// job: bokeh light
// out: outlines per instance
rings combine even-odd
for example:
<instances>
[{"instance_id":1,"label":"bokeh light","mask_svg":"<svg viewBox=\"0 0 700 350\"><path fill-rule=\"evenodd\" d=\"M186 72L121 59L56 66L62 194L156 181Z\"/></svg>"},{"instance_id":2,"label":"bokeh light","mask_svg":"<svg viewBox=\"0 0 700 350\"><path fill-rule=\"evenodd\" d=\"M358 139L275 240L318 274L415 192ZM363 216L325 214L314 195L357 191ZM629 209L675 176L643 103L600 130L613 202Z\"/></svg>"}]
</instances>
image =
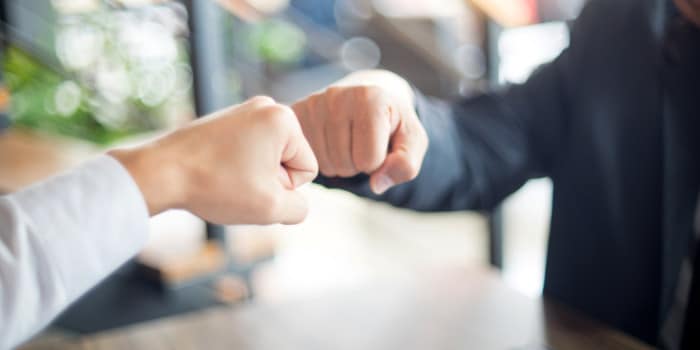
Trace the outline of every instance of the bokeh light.
<instances>
[{"instance_id":1,"label":"bokeh light","mask_svg":"<svg viewBox=\"0 0 700 350\"><path fill-rule=\"evenodd\" d=\"M455 65L465 77L472 80L482 78L486 72L486 59L482 49L475 45L471 44L465 44L455 50L454 59L454 63Z\"/></svg>"},{"instance_id":2,"label":"bokeh light","mask_svg":"<svg viewBox=\"0 0 700 350\"><path fill-rule=\"evenodd\" d=\"M53 108L59 115L66 116L70 116L80 107L82 99L82 92L80 87L76 82L69 80L60 84L55 91L53 102Z\"/></svg>"},{"instance_id":3,"label":"bokeh light","mask_svg":"<svg viewBox=\"0 0 700 350\"><path fill-rule=\"evenodd\" d=\"M371 39L364 37L355 37L346 41L342 46L340 50L340 54L343 66L350 70L372 69L377 67L381 60L381 51L378 45Z\"/></svg>"},{"instance_id":4,"label":"bokeh light","mask_svg":"<svg viewBox=\"0 0 700 350\"><path fill-rule=\"evenodd\" d=\"M105 38L103 32L98 28L89 24L71 21L58 29L56 36L56 52L59 59L64 66L71 70L78 70L86 68L94 64L97 58L102 55Z\"/></svg>"},{"instance_id":5,"label":"bokeh light","mask_svg":"<svg viewBox=\"0 0 700 350\"><path fill-rule=\"evenodd\" d=\"M300 60L303 56L306 43L306 37L305 33L295 26L281 19L271 19L255 24L250 33L248 40L255 53L265 60L274 63L287 63Z\"/></svg>"}]
</instances>

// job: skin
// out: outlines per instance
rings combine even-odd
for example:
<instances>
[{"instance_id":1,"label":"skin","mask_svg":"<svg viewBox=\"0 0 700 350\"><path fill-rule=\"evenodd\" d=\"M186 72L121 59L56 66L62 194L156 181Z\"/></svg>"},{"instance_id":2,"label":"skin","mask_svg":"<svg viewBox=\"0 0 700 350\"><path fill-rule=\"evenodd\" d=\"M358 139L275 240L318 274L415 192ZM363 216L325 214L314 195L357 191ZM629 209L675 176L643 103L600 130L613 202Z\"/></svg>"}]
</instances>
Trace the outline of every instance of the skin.
<instances>
[{"instance_id":1,"label":"skin","mask_svg":"<svg viewBox=\"0 0 700 350\"><path fill-rule=\"evenodd\" d=\"M364 71L352 74L324 90L295 103L292 107L296 113L305 134L318 158L320 171L324 175L330 177L350 177L362 173L370 174L370 186L375 193L380 194L395 185L409 181L416 177L420 170L428 145L428 137L413 108L413 92L407 82L395 74L385 71Z\"/></svg>"},{"instance_id":2,"label":"skin","mask_svg":"<svg viewBox=\"0 0 700 350\"><path fill-rule=\"evenodd\" d=\"M298 187L313 180L317 175L318 167L315 157L291 109L276 103L269 97L256 97L242 104L219 111L171 133L154 142L137 148L115 150L108 153L121 162L134 179L142 193L152 216L169 209L185 209L210 222L221 224L293 224L301 222L306 216L308 209L305 198L297 191Z\"/></svg>"},{"instance_id":3,"label":"skin","mask_svg":"<svg viewBox=\"0 0 700 350\"><path fill-rule=\"evenodd\" d=\"M683 15L685 17L697 26L700 27L700 0L674 0L676 5L679 10Z\"/></svg>"}]
</instances>

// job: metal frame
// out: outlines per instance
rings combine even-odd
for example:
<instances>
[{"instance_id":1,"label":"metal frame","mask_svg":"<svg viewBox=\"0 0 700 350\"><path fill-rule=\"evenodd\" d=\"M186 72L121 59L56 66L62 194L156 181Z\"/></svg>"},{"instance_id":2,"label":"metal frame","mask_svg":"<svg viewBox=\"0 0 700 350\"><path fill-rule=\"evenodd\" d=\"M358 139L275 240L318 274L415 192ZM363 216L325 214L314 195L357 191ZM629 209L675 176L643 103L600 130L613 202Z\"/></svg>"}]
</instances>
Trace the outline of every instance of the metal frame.
<instances>
[{"instance_id":1,"label":"metal frame","mask_svg":"<svg viewBox=\"0 0 700 350\"><path fill-rule=\"evenodd\" d=\"M489 261L492 266L500 270L504 268L504 239L503 218L502 205L500 205L487 214L488 221L489 239L488 245L489 255ZM500 64L497 51L497 40L502 28L491 20L488 19L486 35L488 55L488 73L490 86L494 88L499 86L498 80Z\"/></svg>"}]
</instances>

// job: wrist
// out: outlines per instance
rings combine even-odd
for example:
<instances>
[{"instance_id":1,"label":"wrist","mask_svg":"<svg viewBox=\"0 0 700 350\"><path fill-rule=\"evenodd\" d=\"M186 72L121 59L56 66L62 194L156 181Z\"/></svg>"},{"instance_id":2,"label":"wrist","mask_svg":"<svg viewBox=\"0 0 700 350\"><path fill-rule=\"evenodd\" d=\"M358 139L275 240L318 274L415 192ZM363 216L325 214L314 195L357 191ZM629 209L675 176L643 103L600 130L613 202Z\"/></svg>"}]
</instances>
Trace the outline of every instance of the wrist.
<instances>
[{"instance_id":1,"label":"wrist","mask_svg":"<svg viewBox=\"0 0 700 350\"><path fill-rule=\"evenodd\" d=\"M153 216L169 209L180 208L184 205L185 181L181 180L182 172L177 169L177 162L169 160L157 143L131 149L120 149L109 151L108 154L119 161L129 173L141 192L148 209L149 215Z\"/></svg>"}]
</instances>

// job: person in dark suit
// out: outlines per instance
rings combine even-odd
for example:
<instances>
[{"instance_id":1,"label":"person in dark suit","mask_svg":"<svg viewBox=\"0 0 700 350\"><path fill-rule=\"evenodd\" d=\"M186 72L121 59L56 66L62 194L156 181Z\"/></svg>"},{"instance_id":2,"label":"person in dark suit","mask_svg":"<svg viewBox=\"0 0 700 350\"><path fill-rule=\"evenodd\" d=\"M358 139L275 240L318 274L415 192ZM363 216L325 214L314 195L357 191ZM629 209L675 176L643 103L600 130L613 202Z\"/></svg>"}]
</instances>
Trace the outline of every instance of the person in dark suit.
<instances>
[{"instance_id":1,"label":"person in dark suit","mask_svg":"<svg viewBox=\"0 0 700 350\"><path fill-rule=\"evenodd\" d=\"M423 211L491 209L530 178L549 176L554 183L553 205L544 294L645 341L669 348L700 348L695 337L700 336L698 289L693 283L697 227L693 227L700 189L700 0L592 0L573 25L570 46L554 61L540 68L525 84L467 99L446 102L424 97L399 76L385 71L356 72L327 89L299 101L292 106L318 159L322 176L317 182L403 207Z\"/></svg>"}]
</instances>

